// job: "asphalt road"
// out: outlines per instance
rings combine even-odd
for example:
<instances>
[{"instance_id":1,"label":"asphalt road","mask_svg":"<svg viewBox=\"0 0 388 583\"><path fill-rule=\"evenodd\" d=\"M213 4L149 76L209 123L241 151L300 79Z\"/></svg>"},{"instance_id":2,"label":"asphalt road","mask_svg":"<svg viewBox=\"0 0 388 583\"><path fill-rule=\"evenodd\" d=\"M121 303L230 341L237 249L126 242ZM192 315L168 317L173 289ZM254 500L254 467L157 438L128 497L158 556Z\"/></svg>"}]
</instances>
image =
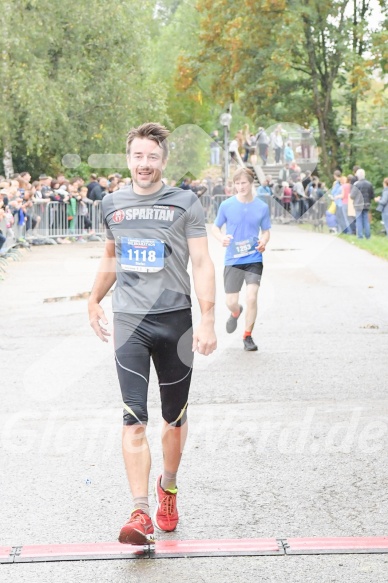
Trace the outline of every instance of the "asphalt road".
<instances>
[{"instance_id":1,"label":"asphalt road","mask_svg":"<svg viewBox=\"0 0 388 583\"><path fill-rule=\"evenodd\" d=\"M179 475L179 504L181 519L177 533L159 536L166 539L340 536L379 536L388 534L388 295L388 263L331 236L312 233L290 226L275 226L266 255L259 316L253 336L260 347L258 353L245 353L242 348L243 321L233 335L226 335L222 284L223 252L216 240L209 238L218 278L217 328L219 347L212 357L197 357L189 409L190 435ZM0 471L0 545L114 541L132 509L120 452L121 406L113 359L112 341L107 345L97 340L88 324L85 299L69 299L90 289L102 250L102 243L38 248L24 254L22 261L10 264L6 280L0 283L1 360ZM0 565L0 583L105 582L169 581L218 583L252 581L286 583L388 582L388 554L283 557L238 557ZM151 380L149 437L153 454L152 481L161 469L159 396L154 374ZM110 299L103 300L111 326Z\"/></svg>"}]
</instances>

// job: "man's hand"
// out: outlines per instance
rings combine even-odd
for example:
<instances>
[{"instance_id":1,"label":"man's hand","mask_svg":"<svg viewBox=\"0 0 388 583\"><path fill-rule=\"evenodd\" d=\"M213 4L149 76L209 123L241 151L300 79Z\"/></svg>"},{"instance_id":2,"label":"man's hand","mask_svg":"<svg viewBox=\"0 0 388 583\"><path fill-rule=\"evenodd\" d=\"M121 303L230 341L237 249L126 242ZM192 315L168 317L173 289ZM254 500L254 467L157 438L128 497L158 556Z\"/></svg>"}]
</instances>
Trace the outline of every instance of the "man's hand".
<instances>
[{"instance_id":1,"label":"man's hand","mask_svg":"<svg viewBox=\"0 0 388 583\"><path fill-rule=\"evenodd\" d=\"M217 346L217 341L214 329L214 323L212 322L207 323L201 322L198 327L194 331L193 336L193 340L192 351L197 352L206 356L211 354L215 350Z\"/></svg>"},{"instance_id":2,"label":"man's hand","mask_svg":"<svg viewBox=\"0 0 388 583\"><path fill-rule=\"evenodd\" d=\"M233 236L229 234L224 236L221 241L223 247L228 247L230 243L230 242L233 238Z\"/></svg>"},{"instance_id":3,"label":"man's hand","mask_svg":"<svg viewBox=\"0 0 388 583\"><path fill-rule=\"evenodd\" d=\"M266 243L259 241L258 242L258 246L257 244L256 250L261 253L263 253L265 251L266 247Z\"/></svg>"},{"instance_id":4,"label":"man's hand","mask_svg":"<svg viewBox=\"0 0 388 583\"><path fill-rule=\"evenodd\" d=\"M111 335L105 328L100 325L100 319L104 325L108 325L108 321L101 306L97 303L89 303L88 307L90 324L94 331L97 336L104 342L109 342L107 337Z\"/></svg>"}]
</instances>

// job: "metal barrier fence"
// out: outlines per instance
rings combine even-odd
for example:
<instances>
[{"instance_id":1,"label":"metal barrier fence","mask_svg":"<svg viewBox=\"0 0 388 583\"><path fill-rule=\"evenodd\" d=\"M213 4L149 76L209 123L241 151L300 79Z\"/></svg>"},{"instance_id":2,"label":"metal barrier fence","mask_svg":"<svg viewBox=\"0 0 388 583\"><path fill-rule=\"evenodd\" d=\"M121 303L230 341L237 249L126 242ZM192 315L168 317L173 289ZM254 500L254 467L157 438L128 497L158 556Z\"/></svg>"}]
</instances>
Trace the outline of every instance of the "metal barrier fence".
<instances>
[{"instance_id":1,"label":"metal barrier fence","mask_svg":"<svg viewBox=\"0 0 388 583\"><path fill-rule=\"evenodd\" d=\"M72 208L64 202L35 202L23 224L19 224L18 215L14 215L14 225L7 227L5 219L0 223L0 228L6 240L2 247L2 252L11 247L18 241L30 235L41 237L59 238L72 236L81 237L88 234L105 235L105 226L102 211L101 200L87 206L87 214L80 214L80 205L73 217L70 213ZM305 198L297 201L285 204L271 196L260 196L259 198L268 204L272 221L282 223L294 221L301 221L315 224L324 220L327 207L327 199L323 198L316 202ZM213 223L216 217L221 203L229 197L225 195L202 195L200 200L204 210L206 223Z\"/></svg>"},{"instance_id":2,"label":"metal barrier fence","mask_svg":"<svg viewBox=\"0 0 388 583\"><path fill-rule=\"evenodd\" d=\"M76 212L73 216L71 207L65 203L48 201L50 202L38 202L34 203L29 221L27 221L27 234L31 233L38 236L58 238L72 236L81 236L92 232L97 235L105 235L105 226L102 212L101 201L97 201L87 206L87 214L81 214L82 208L78 204Z\"/></svg>"},{"instance_id":3,"label":"metal barrier fence","mask_svg":"<svg viewBox=\"0 0 388 583\"><path fill-rule=\"evenodd\" d=\"M0 281L4 279L4 275L6 271L5 267L7 266L9 260L17 261L21 259L22 256L18 248L25 245L18 242L16 236L20 237L19 229L19 225L16 225L16 233L12 226L9 225L8 220L5 218L0 221L0 235L1 239L0 256Z\"/></svg>"},{"instance_id":4,"label":"metal barrier fence","mask_svg":"<svg viewBox=\"0 0 388 583\"><path fill-rule=\"evenodd\" d=\"M18 240L24 238L25 230L25 225L19 225L17 221L15 220L14 224L8 226L8 221L4 218L0 223L0 234L5 240L2 245L0 249L0 254L4 255L13 247L14 247Z\"/></svg>"},{"instance_id":5,"label":"metal barrier fence","mask_svg":"<svg viewBox=\"0 0 388 583\"><path fill-rule=\"evenodd\" d=\"M314 225L325 219L325 215L328 205L327 199L323 197L317 201L311 199L305 198L293 202L285 203L274 197L269 195L265 196L261 195L258 197L269 206L271 221L276 222L283 223L287 222L298 221L310 223ZM204 210L206 222L213 223L216 217L220 204L229 197L225 195L218 195L212 196L208 195L204 195L199 198Z\"/></svg>"}]
</instances>

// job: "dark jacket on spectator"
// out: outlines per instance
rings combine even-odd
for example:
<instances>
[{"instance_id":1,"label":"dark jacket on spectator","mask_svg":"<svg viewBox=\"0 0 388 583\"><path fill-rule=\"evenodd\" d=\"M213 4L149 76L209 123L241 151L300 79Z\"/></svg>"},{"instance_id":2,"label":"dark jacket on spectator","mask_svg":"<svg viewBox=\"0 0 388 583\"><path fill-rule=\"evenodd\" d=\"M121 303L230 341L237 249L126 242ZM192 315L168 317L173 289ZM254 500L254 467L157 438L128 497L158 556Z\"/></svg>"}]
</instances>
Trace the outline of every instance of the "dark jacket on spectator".
<instances>
[{"instance_id":1,"label":"dark jacket on spectator","mask_svg":"<svg viewBox=\"0 0 388 583\"><path fill-rule=\"evenodd\" d=\"M90 195L93 189L98 185L98 181L96 180L92 181L87 185L87 197L90 198Z\"/></svg>"},{"instance_id":2,"label":"dark jacket on spectator","mask_svg":"<svg viewBox=\"0 0 388 583\"><path fill-rule=\"evenodd\" d=\"M88 196L88 198L92 200L93 201L101 201L103 198L108 192L108 190L104 188L99 184L97 183Z\"/></svg>"},{"instance_id":3,"label":"dark jacket on spectator","mask_svg":"<svg viewBox=\"0 0 388 583\"><path fill-rule=\"evenodd\" d=\"M221 184L217 184L213 189L212 193L213 197L215 195L223 195L225 194L225 190L223 185Z\"/></svg>"},{"instance_id":4,"label":"dark jacket on spectator","mask_svg":"<svg viewBox=\"0 0 388 583\"><path fill-rule=\"evenodd\" d=\"M353 184L351 192L351 198L354 202L354 206L357 211L369 210L371 206L371 202L374 198L374 191L373 186L368 180L364 179L359 180Z\"/></svg>"}]
</instances>

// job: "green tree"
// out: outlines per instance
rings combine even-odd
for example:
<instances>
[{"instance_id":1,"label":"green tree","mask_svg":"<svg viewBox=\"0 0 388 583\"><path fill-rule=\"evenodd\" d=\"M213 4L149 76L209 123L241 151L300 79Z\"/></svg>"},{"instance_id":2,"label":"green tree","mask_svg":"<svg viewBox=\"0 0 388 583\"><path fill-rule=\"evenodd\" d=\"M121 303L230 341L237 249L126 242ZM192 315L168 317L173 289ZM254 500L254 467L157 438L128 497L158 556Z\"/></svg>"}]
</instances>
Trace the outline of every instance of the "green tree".
<instances>
[{"instance_id":1,"label":"green tree","mask_svg":"<svg viewBox=\"0 0 388 583\"><path fill-rule=\"evenodd\" d=\"M3 151L12 153L17 169L23 163L36 172L60 168L63 154L76 152L85 161L91 153L114 153L123 151L126 133L130 126L148 119L158 119L162 122L167 121L165 95L146 70L155 3L147 0L141 4L103 0L68 1L64 3L57 0L15 0L11 3L7 0L3 0L0 45L2 57L1 84L6 90L0 103L0 119L3 129L1 136Z\"/></svg>"},{"instance_id":2,"label":"green tree","mask_svg":"<svg viewBox=\"0 0 388 583\"><path fill-rule=\"evenodd\" d=\"M210 69L214 72L211 87L213 96L222 97L224 103L237 99L245 112L256 120L271 122L275 120L301 123L315 119L319 129L322 164L328 176L341 159L339 130L338 107L346 101L346 94L351 94L350 102L357 108L357 99L365 87L361 82L360 69L363 83L370 74L371 63L364 58L365 52L375 50L379 42L369 30L366 21L371 2L367 0L362 0L362 7L356 7L357 25L354 20L353 0L233 0L198 0L197 7L201 14L200 32L201 47L196 56L186 68L193 85Z\"/></svg>"}]
</instances>

